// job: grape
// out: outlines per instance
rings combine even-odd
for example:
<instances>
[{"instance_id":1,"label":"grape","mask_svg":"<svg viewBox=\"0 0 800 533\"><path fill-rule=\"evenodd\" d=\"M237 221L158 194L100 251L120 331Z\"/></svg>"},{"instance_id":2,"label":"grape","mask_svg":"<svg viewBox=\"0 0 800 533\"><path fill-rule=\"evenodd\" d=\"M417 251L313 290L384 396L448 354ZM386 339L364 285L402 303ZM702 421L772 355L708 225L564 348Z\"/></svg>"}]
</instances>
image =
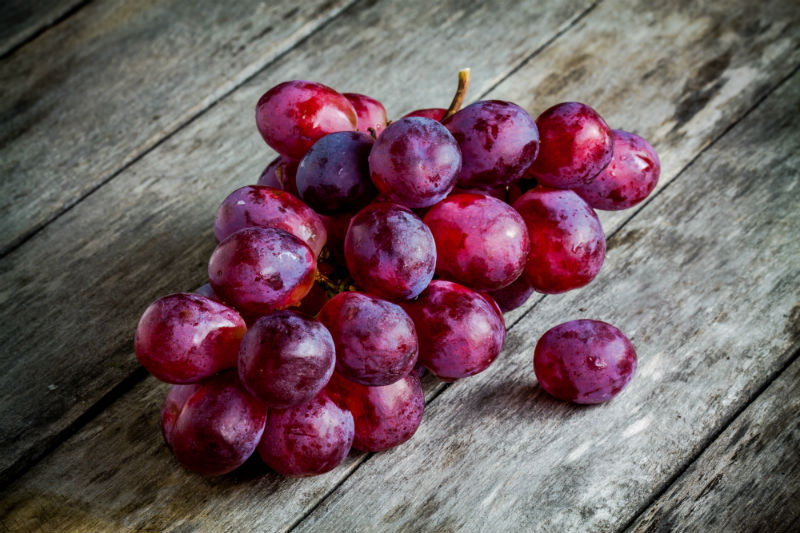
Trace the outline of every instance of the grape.
<instances>
[{"instance_id":1,"label":"grape","mask_svg":"<svg viewBox=\"0 0 800 533\"><path fill-rule=\"evenodd\" d=\"M496 100L476 102L464 108L443 121L443 125L451 132L458 143L462 156L462 167L458 177L458 185L463 188L489 189L508 185L521 178L536 157L539 143L539 136L536 124L526 111L513 103Z\"/></svg>"},{"instance_id":2,"label":"grape","mask_svg":"<svg viewBox=\"0 0 800 533\"><path fill-rule=\"evenodd\" d=\"M502 317L489 301L477 293L463 286L449 281L434 280L416 301L404 303L404 307L414 321L420 344L419 361L440 379L452 380L476 374L486 369L500 353L505 337L505 328Z\"/></svg>"},{"instance_id":3,"label":"grape","mask_svg":"<svg viewBox=\"0 0 800 533\"><path fill-rule=\"evenodd\" d=\"M354 213L346 213L348 212L331 215L320 215L327 232L327 242L326 247L330 255L329 258L330 263L341 266L346 266L346 262L344 254L344 243L349 225Z\"/></svg>"},{"instance_id":4,"label":"grape","mask_svg":"<svg viewBox=\"0 0 800 533\"><path fill-rule=\"evenodd\" d=\"M584 319L563 323L547 331L538 341L534 353L534 371L542 388L556 398L581 404L594 404L606 401L617 395L631 381L637 365L637 357L633 346L626 336L617 328L604 322Z\"/></svg>"},{"instance_id":5,"label":"grape","mask_svg":"<svg viewBox=\"0 0 800 533\"><path fill-rule=\"evenodd\" d=\"M249 227L272 227L282 229L304 241L318 257L327 239L327 232L322 221L314 211L294 196L281 190L257 185L249 185L236 190L223 201L218 210L214 225L216 241L221 242L234 232Z\"/></svg>"},{"instance_id":6,"label":"grape","mask_svg":"<svg viewBox=\"0 0 800 533\"><path fill-rule=\"evenodd\" d=\"M206 283L193 291L194 293L216 301L221 301L214 291L210 284L211 283Z\"/></svg>"},{"instance_id":7,"label":"grape","mask_svg":"<svg viewBox=\"0 0 800 533\"><path fill-rule=\"evenodd\" d=\"M611 163L590 182L573 188L592 208L606 210L622 210L633 206L645 199L656 186L660 173L660 162L657 154L648 142L637 135L620 130L612 130L614 141L614 151Z\"/></svg>"},{"instance_id":8,"label":"grape","mask_svg":"<svg viewBox=\"0 0 800 533\"><path fill-rule=\"evenodd\" d=\"M481 194L490 196L504 202L507 202L508 190L506 186L502 186L485 189L465 189L457 186L450 192L449 198L458 194L469 193Z\"/></svg>"},{"instance_id":9,"label":"grape","mask_svg":"<svg viewBox=\"0 0 800 533\"><path fill-rule=\"evenodd\" d=\"M511 283L522 273L528 254L530 242L524 219L511 207L502 201L484 194L465 193L450 196L437 204L425 215L424 222L431 230L436 244L437 254L436 272L440 277L457 282L478 291L499 289Z\"/></svg>"},{"instance_id":10,"label":"grape","mask_svg":"<svg viewBox=\"0 0 800 533\"><path fill-rule=\"evenodd\" d=\"M329 331L319 322L294 311L283 310L273 312L258 319L245 335L240 348L238 366L240 379L247 390L271 408L283 409L304 403L312 399L327 383L335 366L335 347Z\"/></svg>"},{"instance_id":11,"label":"grape","mask_svg":"<svg viewBox=\"0 0 800 533\"><path fill-rule=\"evenodd\" d=\"M244 463L254 452L262 436L267 418L267 408L243 389L237 379L235 372L225 372L194 386L194 391L184 387L169 392L162 413L162 427L166 440L177 460L187 468L203 475L214 476L230 472ZM176 407L182 402L182 407Z\"/></svg>"},{"instance_id":12,"label":"grape","mask_svg":"<svg viewBox=\"0 0 800 533\"><path fill-rule=\"evenodd\" d=\"M399 119L388 126L376 141L369 156L369 165L372 179L379 191L395 202L414 208L428 207L443 199L453 189L461 164L461 156L458 145L452 135L440 123L430 119L417 117Z\"/></svg>"},{"instance_id":13,"label":"grape","mask_svg":"<svg viewBox=\"0 0 800 533\"><path fill-rule=\"evenodd\" d=\"M345 240L345 258L350 273L358 285L376 296L390 300L415 298L426 287L433 277L436 263L436 250L434 240L429 228L408 208L393 203L376 203L367 206L352 218Z\"/></svg>"},{"instance_id":14,"label":"grape","mask_svg":"<svg viewBox=\"0 0 800 533\"><path fill-rule=\"evenodd\" d=\"M312 286L308 293L302 300L297 308L298 311L311 316L317 315L329 298L325 288L319 282L315 282Z\"/></svg>"},{"instance_id":15,"label":"grape","mask_svg":"<svg viewBox=\"0 0 800 533\"><path fill-rule=\"evenodd\" d=\"M534 291L533 287L527 282L524 276L520 276L516 280L506 287L492 291L489 293L498 305L502 312L508 312L518 308L524 304Z\"/></svg>"},{"instance_id":16,"label":"grape","mask_svg":"<svg viewBox=\"0 0 800 533\"><path fill-rule=\"evenodd\" d=\"M230 235L217 246L210 259L208 270L209 279L214 291L226 301L230 302L243 312L251 314L264 314L274 310L298 304L308 292L313 284L316 265L313 251L300 239L281 229L252 227L244 229Z\"/></svg>"},{"instance_id":17,"label":"grape","mask_svg":"<svg viewBox=\"0 0 800 533\"><path fill-rule=\"evenodd\" d=\"M312 146L301 161L297 171L296 181L300 197L310 206L318 212L329 214L344 211L356 211L366 205L377 194L370 178L368 159L374 140L368 135L358 132L337 132L323 137Z\"/></svg>"},{"instance_id":18,"label":"grape","mask_svg":"<svg viewBox=\"0 0 800 533\"><path fill-rule=\"evenodd\" d=\"M611 160L614 146L610 128L597 112L585 104L574 102L567 102L553 106L541 114L536 121L540 135L540 152L529 170L530 175L538 180L539 184L551 187L568 189L588 182L608 165Z\"/></svg>"},{"instance_id":19,"label":"grape","mask_svg":"<svg viewBox=\"0 0 800 533\"><path fill-rule=\"evenodd\" d=\"M530 250L524 273L527 281L536 291L552 294L560 293L587 285L600 271L605 257L606 241L599 219L594 211L573 191L538 187L527 192L516 201L513 207L521 214L527 225L531 243Z\"/></svg>"},{"instance_id":20,"label":"grape","mask_svg":"<svg viewBox=\"0 0 800 533\"><path fill-rule=\"evenodd\" d=\"M299 80L281 83L268 91L259 99L256 108L256 122L258 129L266 143L282 155L298 160L302 158L314 142L328 134L339 131L352 131L356 129L357 117L355 110L349 100L341 94L322 84Z\"/></svg>"},{"instance_id":21,"label":"grape","mask_svg":"<svg viewBox=\"0 0 800 533\"><path fill-rule=\"evenodd\" d=\"M306 403L286 409L271 409L262 439L258 446L259 455L266 464L278 473L287 476L304 477L322 474L331 470L343 462L347 455L353 442L354 434L354 422L352 414L347 410L340 407L323 391Z\"/></svg>"},{"instance_id":22,"label":"grape","mask_svg":"<svg viewBox=\"0 0 800 533\"><path fill-rule=\"evenodd\" d=\"M296 174L299 163L299 161L280 155L264 169L257 183L257 184L285 191L299 197L296 184Z\"/></svg>"},{"instance_id":23,"label":"grape","mask_svg":"<svg viewBox=\"0 0 800 533\"><path fill-rule=\"evenodd\" d=\"M426 108L413 111L403 116L402 118L415 117L419 117L428 118L437 121L441 121L444 117L447 111L445 108Z\"/></svg>"},{"instance_id":24,"label":"grape","mask_svg":"<svg viewBox=\"0 0 800 533\"><path fill-rule=\"evenodd\" d=\"M403 443L410 439L416 431L422 419L424 408L424 395L418 375L413 371L403 378L389 385L369 387L354 383L339 375L334 373L326 390L335 402L352 413L355 426L355 434L352 446L358 450L374 452L385 450Z\"/></svg>"},{"instance_id":25,"label":"grape","mask_svg":"<svg viewBox=\"0 0 800 533\"><path fill-rule=\"evenodd\" d=\"M390 384L407 375L413 368L417 360L418 344L416 332L412 320L400 306L368 295L356 292L344 292L335 296L323 307L318 318L330 331L336 347L336 372L354 382L368 386L377 386Z\"/></svg>"},{"instance_id":26,"label":"grape","mask_svg":"<svg viewBox=\"0 0 800 533\"><path fill-rule=\"evenodd\" d=\"M150 304L140 319L135 336L135 352L140 363L159 380L171 383L193 383L206 378L224 369L236 366L239 345L246 330L245 322L236 310L218 301L197 294L179 293L164 297Z\"/></svg>"},{"instance_id":27,"label":"grape","mask_svg":"<svg viewBox=\"0 0 800 533\"><path fill-rule=\"evenodd\" d=\"M370 134L370 129L374 130L376 138L383 130L387 124L387 115L384 106L378 101L366 95L353 93L344 93L344 96L348 99L355 109L358 118L357 127L358 131L363 133Z\"/></svg>"}]
</instances>

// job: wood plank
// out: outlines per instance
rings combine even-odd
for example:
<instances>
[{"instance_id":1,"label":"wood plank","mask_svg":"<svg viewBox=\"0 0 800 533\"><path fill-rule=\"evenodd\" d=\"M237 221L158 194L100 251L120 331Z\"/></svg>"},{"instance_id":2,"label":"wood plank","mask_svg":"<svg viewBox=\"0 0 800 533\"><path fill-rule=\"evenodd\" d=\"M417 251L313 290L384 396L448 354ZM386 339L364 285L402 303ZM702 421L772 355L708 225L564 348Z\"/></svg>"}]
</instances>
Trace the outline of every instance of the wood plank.
<instances>
[{"instance_id":1,"label":"wood plank","mask_svg":"<svg viewBox=\"0 0 800 533\"><path fill-rule=\"evenodd\" d=\"M768 531L777 533L798 531L800 527L800 414L800 359L796 359L741 415L737 417L676 482L627 530L640 533L679 530L683 532L737 532Z\"/></svg>"},{"instance_id":2,"label":"wood plank","mask_svg":"<svg viewBox=\"0 0 800 533\"><path fill-rule=\"evenodd\" d=\"M145 3L110 0L92 3L0 63L0 156L0 218L3 230L0 240L0 255L6 252L156 144L336 15L354 0L314 0L307 2L250 0L228 4L212 1L151 0Z\"/></svg>"},{"instance_id":3,"label":"wood plank","mask_svg":"<svg viewBox=\"0 0 800 533\"><path fill-rule=\"evenodd\" d=\"M92 525L108 524L107 529L152 525L187 523L186 528L213 529L237 529L274 518L274 529L283 530L309 510L331 488L336 486L353 469L353 463L322 477L303 481L305 492L292 495L298 486L291 480L273 483L270 473L265 478L243 474L231 482L207 482L176 469L158 435L157 411L163 389L153 392L159 385L150 378L126 395L35 467L17 483L11 486L0 503L0 515L6 515L6 525L15 524L21 529L92 529ZM502 416L506 406L498 412L474 413L474 404L494 394L502 394L502 384L512 385L503 398L512 402L511 408L517 410L516 401L525 409L538 402L543 402L549 418L538 423L553 435L562 430L567 409L542 397L530 398L532 382L528 352L519 363L518 348L524 339L527 351L540 333L560 319L545 306L537 309L511 332L504 361L498 361L497 366L480 377L472 378L455 386L479 387L459 399L471 405L468 415L432 419L440 399L435 400L418 435L409 443L391 452L370 458L366 464L372 469L372 461L379 461L376 483L390 480L381 469L389 462L402 460L407 467L416 462L427 467L424 475L409 476L402 471L397 478L414 483L421 482L432 472L437 472L443 454L457 466L460 446L450 443L425 455L415 447L428 438L433 430L451 433L469 441L473 429L457 429L469 418L475 418L475 422L486 422ZM738 84L741 96L749 98L750 104L758 92L766 91L767 79L775 79L789 60L773 56L773 61L764 66L767 71L758 75L748 74L743 80L732 75L729 82ZM657 57L668 57L680 52L686 43L680 42L678 31L669 48L656 41L651 50L645 42L629 41L628 45L646 54ZM612 242L612 253L618 258L617 249L633 246L637 234L643 248L634 254L640 259L649 253L647 234L626 232ZM649 330L639 334L623 320L604 312L602 318L614 321L631 335L635 343L657 346ZM732 110L743 112L746 107L734 96L711 98L716 109L728 102ZM579 47L584 38L588 40L595 25L590 24L578 34L571 31L563 36ZM620 268L610 259L599 284L620 279ZM639 120L645 124L667 122L670 118L645 109ZM550 63L546 51L528 64L540 62L540 68L558 72L562 65ZM607 12L603 6L586 17L620 15L619 4L612 4ZM665 80L655 73L652 83L663 85L676 84L672 71L664 69ZM103 455L89 462L85 459L90 449L99 447L102 442ZM529 417L518 413L514 423L524 428L529 427ZM647 265L640 269L647 281L657 269ZM715 49L700 39L694 53ZM520 384L503 378L511 373L529 381ZM680 343L680 331L672 323L664 323L664 328L675 328L676 336L672 343ZM480 379L491 377L495 380L490 387L482 387ZM710 130L715 136L730 125L719 121L719 129ZM651 359L652 351L640 348L640 357ZM733 58L745 52L745 47L734 46ZM651 380L641 370L634 386L643 380ZM671 167L666 175L669 180L680 171ZM492 446L497 454L500 446L514 447L500 441ZM587 307L582 316L598 316ZM76 516L75 508L85 509L83 516ZM571 297L567 295L550 299L557 302ZM731 331L730 318L726 317L726 331ZM662 112L673 113L674 109L662 106ZM505 94L506 98L518 100L520 96ZM619 401L608 405L625 408ZM575 295L586 295L591 286ZM526 451L516 450L518 460ZM143 487L140 494L129 487ZM407 512L411 515L419 511L409 507ZM636 9L637 13L651 13L646 9ZM404 489L403 498L414 492ZM573 86L576 93L584 81ZM667 349L657 361L663 363ZM373 493L382 494L386 489L382 487ZM510 363L523 369L508 369ZM691 425L683 425L683 432L690 430ZM619 56L620 65L629 59ZM729 6L721 6L721 10L731 10ZM323 529L337 529L326 524ZM585 413L598 413L598 408ZM690 160L695 154L683 156ZM685 293L691 287L683 286ZM576 318L571 312L567 318ZM451 471L447 475L460 475ZM625 299L620 293L618 299Z\"/></svg>"},{"instance_id":4,"label":"wood plank","mask_svg":"<svg viewBox=\"0 0 800 533\"><path fill-rule=\"evenodd\" d=\"M0 57L4 56L50 26L85 4L86 0L5 0L0 6Z\"/></svg>"},{"instance_id":5,"label":"wood plank","mask_svg":"<svg viewBox=\"0 0 800 533\"><path fill-rule=\"evenodd\" d=\"M501 9L478 1L434 3L418 0L397 5L382 1L348 11L158 147L0 262L0 320L5 320L0 336L4 372L0 379L0 478L5 478L35 458L76 419L139 366L132 354L132 335L139 315L149 302L172 291L191 290L205 282L207 259L213 249L212 222L218 204L231 190L254 181L273 154L260 139L252 120L253 105L265 89L283 80L311 77L339 88L366 92L384 100L393 117L417 107L447 104L454 89L456 65L472 64L476 74L472 85L476 95L489 88L590 6L588 0L516 6ZM452 49L452 53L429 56L430 49ZM485 22L490 16L497 22L491 32Z\"/></svg>"}]
</instances>

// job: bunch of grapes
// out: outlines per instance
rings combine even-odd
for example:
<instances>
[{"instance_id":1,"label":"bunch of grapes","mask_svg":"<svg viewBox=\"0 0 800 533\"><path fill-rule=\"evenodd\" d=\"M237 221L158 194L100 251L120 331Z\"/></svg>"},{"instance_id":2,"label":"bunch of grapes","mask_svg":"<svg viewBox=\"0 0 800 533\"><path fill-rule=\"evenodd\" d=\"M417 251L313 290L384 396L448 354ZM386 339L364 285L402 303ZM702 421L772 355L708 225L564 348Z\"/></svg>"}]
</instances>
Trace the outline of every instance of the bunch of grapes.
<instances>
[{"instance_id":1,"label":"bunch of grapes","mask_svg":"<svg viewBox=\"0 0 800 533\"><path fill-rule=\"evenodd\" d=\"M584 286L594 279L603 264L607 244L595 209L625 209L642 201L655 187L660 171L658 156L646 141L631 133L610 129L600 115L586 104L568 102L551 107L534 120L524 109L510 102L488 99L461 108L468 84L468 70L460 73L458 90L449 108L420 109L390 123L380 102L361 94L341 94L319 83L288 81L265 92L256 105L256 122L263 139L281 154L265 168L257 183L233 191L220 205L213 228L218 244L208 263L209 283L194 293L171 294L149 305L134 336L137 358L159 380L173 384L162 409L163 436L179 462L202 475L220 475L238 468L256 451L266 464L283 475L306 476L327 472L342 462L351 448L374 452L397 446L412 437L421 421L425 402L419 376L426 370L448 382L483 372L499 356L505 339L504 313L522 305L533 292L556 294ZM533 368L543 389L562 400L596 404L614 397L630 380L636 368L635 348L617 328L597 320L577 320L554 327L538 341Z\"/></svg>"}]
</instances>

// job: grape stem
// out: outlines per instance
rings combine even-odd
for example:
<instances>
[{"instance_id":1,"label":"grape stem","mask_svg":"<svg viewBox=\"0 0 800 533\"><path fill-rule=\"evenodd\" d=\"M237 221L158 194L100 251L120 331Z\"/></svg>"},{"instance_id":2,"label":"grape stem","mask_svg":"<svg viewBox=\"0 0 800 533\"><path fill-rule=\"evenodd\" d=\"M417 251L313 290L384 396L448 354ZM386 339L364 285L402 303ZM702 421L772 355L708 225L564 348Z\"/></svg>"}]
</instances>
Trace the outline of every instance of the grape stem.
<instances>
[{"instance_id":1,"label":"grape stem","mask_svg":"<svg viewBox=\"0 0 800 533\"><path fill-rule=\"evenodd\" d=\"M467 92L469 87L470 73L470 68L459 70L458 77L458 87L451 103L442 120L444 120L451 116L460 110L464 101Z\"/></svg>"},{"instance_id":2,"label":"grape stem","mask_svg":"<svg viewBox=\"0 0 800 533\"><path fill-rule=\"evenodd\" d=\"M353 284L353 280L346 278L342 280L336 280L329 277L317 270L315 274L315 281L321 285L325 290L329 297L332 297L342 292L357 290Z\"/></svg>"}]
</instances>

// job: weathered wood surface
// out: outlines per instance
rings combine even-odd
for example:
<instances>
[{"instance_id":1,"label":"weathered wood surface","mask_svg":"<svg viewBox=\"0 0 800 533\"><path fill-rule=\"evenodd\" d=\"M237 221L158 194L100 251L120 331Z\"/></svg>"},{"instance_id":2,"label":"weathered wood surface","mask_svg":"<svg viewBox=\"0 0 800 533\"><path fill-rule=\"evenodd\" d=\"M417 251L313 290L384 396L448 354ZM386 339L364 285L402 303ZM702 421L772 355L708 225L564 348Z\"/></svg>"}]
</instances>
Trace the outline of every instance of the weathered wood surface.
<instances>
[{"instance_id":1,"label":"weathered wood surface","mask_svg":"<svg viewBox=\"0 0 800 533\"><path fill-rule=\"evenodd\" d=\"M139 366L132 354L132 333L141 312L150 301L174 291L191 290L205 282L207 260L214 246L211 228L217 205L234 188L254 182L273 154L260 139L251 116L254 103L265 89L283 80L311 77L341 89L366 92L384 100L393 116L421 107L447 104L453 92L455 65L471 64L475 71L473 94L479 95L519 66L520 62L586 11L591 5L587 0L530 5L497 11L481 2L383 2L350 9L218 104L92 194L0 262L0 312L3 373L0 388L0 478L7 478L37 456L82 414ZM447 54L430 54L439 49L453 50Z\"/></svg>"},{"instance_id":2,"label":"weathered wood surface","mask_svg":"<svg viewBox=\"0 0 800 533\"><path fill-rule=\"evenodd\" d=\"M0 57L4 56L12 50L16 49L72 11L80 8L81 4L85 4L87 0L4 0L0 6Z\"/></svg>"},{"instance_id":3,"label":"weathered wood surface","mask_svg":"<svg viewBox=\"0 0 800 533\"><path fill-rule=\"evenodd\" d=\"M313 0L308 2L251 0L228 3L211 1L151 0L144 2L105 0L90 4L0 63L0 167L0 217L2 228L0 247L1 255L141 155L341 11L354 0Z\"/></svg>"},{"instance_id":4,"label":"weathered wood surface","mask_svg":"<svg viewBox=\"0 0 800 533\"><path fill-rule=\"evenodd\" d=\"M759 531L778 533L800 532L800 403L800 358L796 360L706 449L698 460L628 530L633 533L673 531L708 533L714 531L733 533Z\"/></svg>"},{"instance_id":5,"label":"weathered wood surface","mask_svg":"<svg viewBox=\"0 0 800 533\"><path fill-rule=\"evenodd\" d=\"M270 529L287 529L365 458L364 456L351 456L347 465L326 476L312 480L280 480L271 474L257 477L264 470L254 466L253 469L222 480L201 480L177 468L160 441L158 433L157 411L165 387L157 384L151 378L136 387L8 490L0 508L9 529L13 525L21 529L103 529L166 527L167 524L189 528L211 529L255 528L268 522ZM582 307L586 309L580 316L594 316L613 321L631 334L636 345L663 347L663 351L657 354L656 363L665 364L673 349L681 344L681 335L700 337L694 349L701 350L704 346L712 359L719 347L716 343L723 333L732 331L739 316L725 317L723 327L707 340L699 329L686 333L686 326L700 326L687 320L674 324L657 314L659 320L653 322L652 315L659 311L664 299L654 300L646 310L647 315L635 319L647 324L637 328L627 329L630 319L614 318L622 315L606 312L610 308L626 310L631 313L642 312L639 307L631 306L630 292L622 293L613 284L624 282L626 291L631 280L618 279L630 274L625 267L630 265L619 259L620 247L637 258L637 261L646 260L644 265L635 266L638 273L633 284L647 284L655 271L661 276L665 263L671 267L676 258L648 245L652 237L645 228L632 233L627 228L612 243L613 249L597 287L593 286L571 296L548 298L530 314L511 333L505 361L481 376L454 385L433 403L419 434L408 444L392 452L371 457L343 487L353 487L353 478L362 480L367 486L355 485L354 494L386 494L394 476L386 475L387 464L404 461L399 480L408 484L398 490L404 490L400 497L412 497L418 484L428 483L423 487L429 491L433 482L430 472L438 472L440 464L431 461L444 461L444 474L436 474L436 480L453 482L463 468L472 468L471 478L463 481L481 487L474 479L491 475L486 473L487 465L502 465L505 473L513 472L513 465L503 465L505 456L500 450L504 447L516 452L509 455L515 462L526 458L529 449L520 450L519 446L532 446L538 435L530 435L531 420L553 436L573 431L572 436L559 436L559 442L570 444L574 441L574 430L588 434L597 431L596 414L611 408L611 415L625 411L626 395L607 406L588 410L576 410L551 401L538 394L535 397L528 396L533 386L529 360L531 344L546 328L558 322L560 313ZM788 48L785 43L779 49L784 50L784 56L774 57L765 72L755 75L749 71L745 77L737 77L735 72L721 84L736 83L745 100L738 100L729 94L709 98L710 106L699 111L715 118L714 111L729 102L732 109L740 114L768 89L770 79L774 81L783 75L778 67L786 67L792 58L790 41ZM744 401L744 397L755 389L756 372L778 364L774 350L770 350L749 368L751 381L741 378L725 393L732 403L717 408L720 409ZM474 426L482 423L502 433L509 431L509 436L499 435L500 441L488 441L493 455L481 463L468 458L457 462L456 457L467 452L474 460L475 447L480 448L481 442L470 443L448 442L447 439L471 439L478 430ZM664 397L676 398L675 390L691 386L680 381L696 375L697 380L710 376L701 372L705 369L686 369L685 372L672 372L670 386L648 391L646 399L635 404L649 406ZM695 429L704 427L683 422L671 425L673 429L678 428L671 444L692 447L685 439L695 437L694 448L701 446L702 431L692 434ZM715 119L715 127L704 130L709 137L695 146L694 153L680 154L685 162L696 155L696 151L717 136L731 124ZM729 293L711 294L715 307L711 310L721 315L728 311L725 305L740 305ZM702 282L693 287L691 278L682 281L682 292L670 295L678 301L691 292L695 312L700 297L693 288L702 289ZM688 261L695 274L719 253L713 246L699 257ZM639 119L648 124L662 124L670 121L670 115L658 115L648 109ZM361 515L370 529L379 528L371 519L375 515L356 507L352 510L346 508L347 516ZM683 47L681 42L674 43L674 48L665 48L661 42L658 50L638 49L643 54L663 53L668 58ZM635 386L640 387L643 379L649 384L654 378L653 366L649 374L643 369L647 353L640 347L640 355L644 362ZM409 507L406 513L396 513L406 520L388 525L395 530L419 513L420 508ZM546 63L547 50L528 65L541 61L541 68L557 72L560 66ZM478 405L493 394L499 394L499 409L486 406L480 409ZM765 346L786 341L781 335L770 336L758 346L761 352ZM745 217L737 222L759 229L758 221L747 218L748 212L737 212L737 216ZM708 175L708 171L684 176L673 187ZM648 221L641 225L650 226L649 210L662 206L660 198L634 221L634 224L645 215ZM756 307L751 312L766 321L780 309L772 309L761 314ZM740 375L729 367L716 369L714 376ZM589 300L588 291L595 290L594 300L601 308L589 308L584 299ZM686 206L682 199L677 204L677 219L686 216ZM781 254L793 254L797 258L797 247L790 241ZM730 343L758 342L759 338L726 339ZM517 444L504 442L517 436L514 431L527 433ZM790 235L797 225L773 229ZM498 419L508 425L510 416L514 428L493 426ZM769 154L778 148L771 144L768 150L761 145L755 147ZM686 191L673 193L670 201L674 204ZM429 526L435 525L436 513L428 513ZM319 526L326 529L338 529L327 521ZM464 506L479 507L474 500L462 502ZM708 154L701 161L718 158L715 152ZM577 82L573 88L575 94L586 82ZM515 476L509 475L503 481L513 485ZM503 392L503 385L509 382L515 387ZM562 36L565 39L575 38L572 34L577 28ZM678 168L672 168L668 179L678 173ZM607 293L614 295L614 302L606 301ZM677 321L686 317L672 315L670 320ZM790 280L782 283L791 290L793 286ZM676 238L666 244L672 246L681 240ZM781 256L768 258L781 264ZM665 105L663 113L676 112ZM666 76L675 74L668 69L662 69ZM587 19L603 12L598 8ZM512 94L504 96L513 100L521 100ZM575 318L571 311L564 315L564 318ZM696 395L710 390L688 391ZM595 26L587 24L580 34ZM618 68L629 58L621 57ZM517 379L529 380L526 383L513 383ZM720 200L708 209L718 209ZM708 221L693 222L693 228ZM717 412L717 423L725 417ZM613 73L615 65L608 65L608 71ZM713 244L715 237L707 237L708 243ZM563 302L576 302L565 306L557 304ZM657 456L664 448L654 448ZM410 472L423 470L421 474L411 475ZM763 285L771 280L757 279ZM446 512L449 502L438 513ZM718 287L709 286L706 290L718 290ZM671 329L676 337L662 340L670 336ZM664 230L664 222L655 227ZM779 330L782 319L775 321ZM545 420L538 420L544 410ZM665 209L673 216L676 210ZM595 498L602 498L604 494L596 493ZM669 280L665 280L658 285L663 287ZM665 372L665 369L656 368L655 372ZM751 243L753 246L760 246L763 242ZM742 275L761 272L739 272ZM604 317L591 309L599 309ZM422 509L434 511L430 505ZM76 507L85 511L76 514ZM635 387L624 394L631 395ZM666 406L679 410L677 405ZM759 268L767 268L769 261ZM751 300L743 300L746 307ZM468 390L462 394L453 391ZM566 479L573 475L570 469ZM770 141L762 136L761 142ZM659 421L651 418L652 425ZM438 437L434 442L424 442ZM711 218L711 211L704 214ZM772 120L771 116L760 120ZM796 343L796 331L792 334ZM547 480L555 483L555 477ZM721 240L717 247L726 243ZM639 244L630 241L639 239ZM641 299L633 300L638 305ZM558 46L559 39L552 46ZM661 151L660 141L657 148Z\"/></svg>"}]
</instances>

